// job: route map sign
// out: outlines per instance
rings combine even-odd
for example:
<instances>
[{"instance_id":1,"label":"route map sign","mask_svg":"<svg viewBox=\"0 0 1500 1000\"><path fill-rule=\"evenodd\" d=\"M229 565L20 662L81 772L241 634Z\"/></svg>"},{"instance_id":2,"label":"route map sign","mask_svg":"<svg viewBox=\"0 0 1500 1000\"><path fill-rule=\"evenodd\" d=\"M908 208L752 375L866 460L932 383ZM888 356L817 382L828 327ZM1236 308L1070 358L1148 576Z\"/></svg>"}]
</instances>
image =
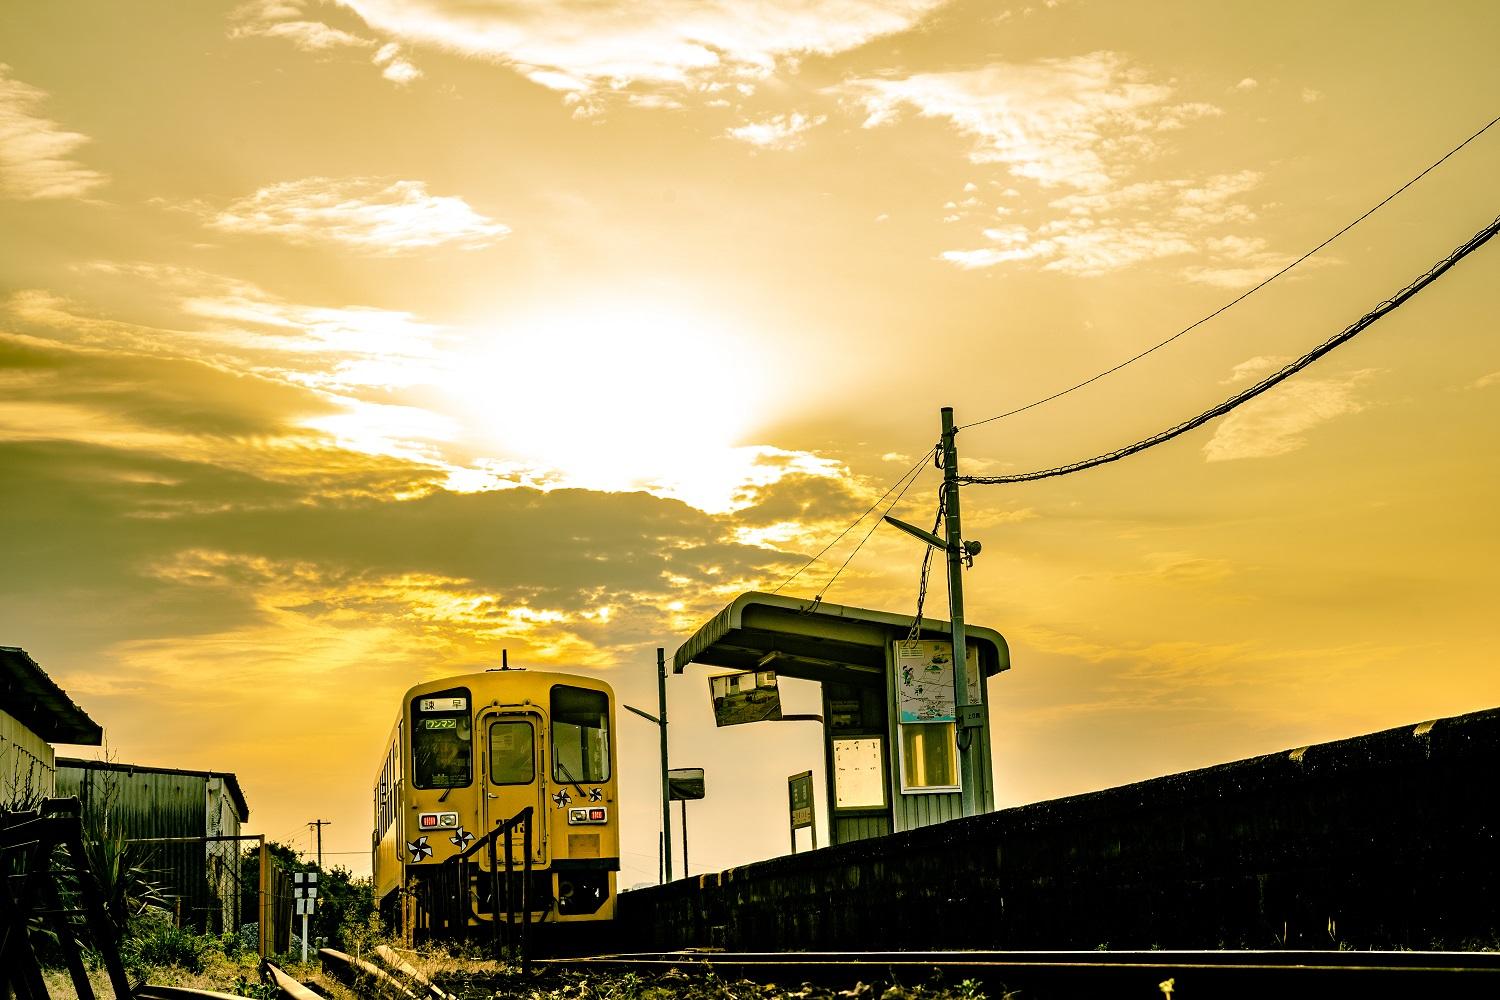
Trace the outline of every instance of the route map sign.
<instances>
[{"instance_id":1,"label":"route map sign","mask_svg":"<svg viewBox=\"0 0 1500 1000\"><path fill-rule=\"evenodd\" d=\"M956 720L954 674L951 643L937 640L902 640L895 643L895 687L900 724L950 723ZM980 672L976 647L969 646L966 658L969 704L982 703Z\"/></svg>"}]
</instances>

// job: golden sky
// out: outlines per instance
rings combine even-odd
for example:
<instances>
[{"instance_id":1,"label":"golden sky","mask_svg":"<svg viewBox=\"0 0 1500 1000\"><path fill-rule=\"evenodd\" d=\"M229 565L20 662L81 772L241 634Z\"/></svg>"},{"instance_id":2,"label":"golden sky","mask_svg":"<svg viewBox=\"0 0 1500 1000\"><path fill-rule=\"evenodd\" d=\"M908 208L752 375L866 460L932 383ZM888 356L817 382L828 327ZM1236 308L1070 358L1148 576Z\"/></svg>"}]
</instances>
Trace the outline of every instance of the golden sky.
<instances>
[{"instance_id":1,"label":"golden sky","mask_svg":"<svg viewBox=\"0 0 1500 1000\"><path fill-rule=\"evenodd\" d=\"M1500 6L1490 2L945 2L941 0L260 0L237 4L85 1L8 5L0 48L0 516L0 643L24 646L105 729L117 760L238 773L260 832L307 847L306 821L322 817L332 859L366 869L369 782L399 692L419 680L499 663L597 671L630 703L655 709L654 658L742 590L773 588L861 512L934 443L942 404L975 422L1075 383L1183 329L1352 220L1498 113ZM990 683L999 805L1012 805L1500 703L1496 668L1500 248L1487 247L1361 338L1246 409L1141 457L1073 477L965 491L966 534L986 544L967 580L970 620L1008 635L1015 669ZM966 471L991 475L1049 466L1115 448L1194 414L1343 328L1500 213L1498 127L1329 248L1210 324L1082 392L959 435ZM673 763L706 767L710 798L691 807L694 871L783 852L786 774L822 766L814 727L770 724L714 732L703 675L672 679ZM921 552L909 538L880 530L827 593L829 601L911 612ZM622 885L655 878L655 732L621 715L628 810ZM789 589L815 595L865 532L861 526ZM896 513L930 520L937 474L927 471ZM790 683L789 709L815 711L811 689Z\"/></svg>"}]
</instances>

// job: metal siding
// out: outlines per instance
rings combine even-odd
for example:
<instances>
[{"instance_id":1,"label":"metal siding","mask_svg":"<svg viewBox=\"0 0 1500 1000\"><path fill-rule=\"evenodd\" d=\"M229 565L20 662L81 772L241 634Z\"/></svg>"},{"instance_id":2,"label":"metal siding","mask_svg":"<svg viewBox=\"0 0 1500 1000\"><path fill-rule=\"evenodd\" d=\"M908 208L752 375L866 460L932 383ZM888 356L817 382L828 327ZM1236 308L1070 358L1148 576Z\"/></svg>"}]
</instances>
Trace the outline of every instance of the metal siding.
<instances>
[{"instance_id":1,"label":"metal siding","mask_svg":"<svg viewBox=\"0 0 1500 1000\"><path fill-rule=\"evenodd\" d=\"M204 837L207 830L207 778L203 776L136 770L81 768L66 765L58 770L58 793L76 796L85 804L85 835L102 820L98 812L109 800L109 830L131 840L176 837ZM159 885L170 898L178 922L185 926L212 926L212 914L220 908L210 894L204 844L159 844L137 843L134 863L147 870L146 879Z\"/></svg>"},{"instance_id":2,"label":"metal siding","mask_svg":"<svg viewBox=\"0 0 1500 1000\"><path fill-rule=\"evenodd\" d=\"M49 797L55 793L55 757L53 748L42 738L8 713L0 712L0 807L11 805L27 805L31 798Z\"/></svg>"}]
</instances>

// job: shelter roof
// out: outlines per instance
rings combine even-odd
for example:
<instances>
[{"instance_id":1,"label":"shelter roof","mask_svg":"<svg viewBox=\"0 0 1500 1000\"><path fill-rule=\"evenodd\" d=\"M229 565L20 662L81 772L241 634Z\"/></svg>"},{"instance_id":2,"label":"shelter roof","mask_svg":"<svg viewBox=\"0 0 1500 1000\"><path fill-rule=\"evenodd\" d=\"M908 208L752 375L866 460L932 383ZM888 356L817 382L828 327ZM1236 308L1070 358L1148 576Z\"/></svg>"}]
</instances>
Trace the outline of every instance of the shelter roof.
<instances>
[{"instance_id":1,"label":"shelter roof","mask_svg":"<svg viewBox=\"0 0 1500 1000\"><path fill-rule=\"evenodd\" d=\"M23 648L0 646L0 708L14 717L29 729L48 742L81 745L101 745L102 730L42 669Z\"/></svg>"},{"instance_id":2,"label":"shelter roof","mask_svg":"<svg viewBox=\"0 0 1500 1000\"><path fill-rule=\"evenodd\" d=\"M236 808L236 814L241 823L247 821L249 814L248 805L235 773L206 770L198 770L143 766L116 762L59 757L55 762L59 768L68 767L90 770L103 770L127 773L183 775L208 779L221 777Z\"/></svg>"},{"instance_id":3,"label":"shelter roof","mask_svg":"<svg viewBox=\"0 0 1500 1000\"><path fill-rule=\"evenodd\" d=\"M821 681L857 682L863 678L871 682L883 678L889 643L910 636L916 619L912 616L750 591L740 596L702 626L674 653L673 673L681 673L690 662L742 670L775 670L779 675ZM975 648L985 677L996 674L1010 667L1008 646L1003 636L993 629L966 624L967 642ZM923 618L915 638L950 639L950 622Z\"/></svg>"}]
</instances>

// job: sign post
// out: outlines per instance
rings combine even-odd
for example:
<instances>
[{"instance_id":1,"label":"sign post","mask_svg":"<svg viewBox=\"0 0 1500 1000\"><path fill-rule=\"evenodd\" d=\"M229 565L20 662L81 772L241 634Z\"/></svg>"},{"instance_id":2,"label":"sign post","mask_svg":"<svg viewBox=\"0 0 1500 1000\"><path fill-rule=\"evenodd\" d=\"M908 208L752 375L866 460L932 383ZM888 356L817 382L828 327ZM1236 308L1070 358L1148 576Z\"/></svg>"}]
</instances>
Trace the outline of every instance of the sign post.
<instances>
[{"instance_id":1,"label":"sign post","mask_svg":"<svg viewBox=\"0 0 1500 1000\"><path fill-rule=\"evenodd\" d=\"M797 853L796 833L799 828L810 828L812 832L812 848L817 849L816 824L813 797L812 771L808 770L788 777L791 848L793 854Z\"/></svg>"},{"instance_id":2,"label":"sign post","mask_svg":"<svg viewBox=\"0 0 1500 1000\"><path fill-rule=\"evenodd\" d=\"M682 802L682 838L684 879L689 876L686 806L686 801L705 798L705 783L704 768L673 768L668 771L669 799Z\"/></svg>"},{"instance_id":3,"label":"sign post","mask_svg":"<svg viewBox=\"0 0 1500 1000\"><path fill-rule=\"evenodd\" d=\"M315 910L317 893L318 871L293 872L294 886L295 913L302 916L301 951L301 961L305 964L308 959L308 927L309 915Z\"/></svg>"}]
</instances>

